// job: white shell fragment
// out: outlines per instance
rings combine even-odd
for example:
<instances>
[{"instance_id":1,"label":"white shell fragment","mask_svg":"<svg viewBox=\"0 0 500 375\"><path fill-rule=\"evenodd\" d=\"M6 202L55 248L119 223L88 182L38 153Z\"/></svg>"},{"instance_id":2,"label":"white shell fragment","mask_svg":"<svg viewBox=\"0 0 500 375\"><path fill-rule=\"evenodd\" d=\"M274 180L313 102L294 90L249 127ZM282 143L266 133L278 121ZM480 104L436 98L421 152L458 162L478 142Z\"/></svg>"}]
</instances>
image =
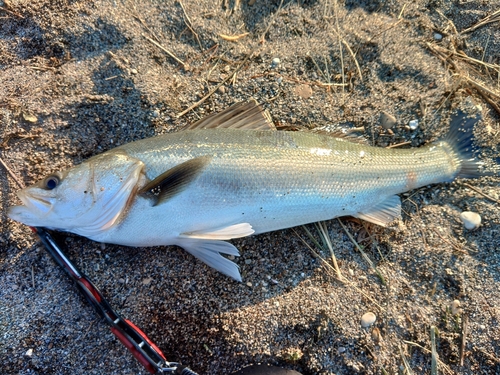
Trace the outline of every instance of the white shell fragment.
<instances>
[{"instance_id":1,"label":"white shell fragment","mask_svg":"<svg viewBox=\"0 0 500 375\"><path fill-rule=\"evenodd\" d=\"M419 122L418 120L412 120L409 122L409 126L411 130L416 130L418 128Z\"/></svg>"},{"instance_id":2,"label":"white shell fragment","mask_svg":"<svg viewBox=\"0 0 500 375\"><path fill-rule=\"evenodd\" d=\"M469 230L473 230L478 228L481 224L481 216L477 213L469 211L465 211L460 214L460 218L463 223L465 228Z\"/></svg>"},{"instance_id":3,"label":"white shell fragment","mask_svg":"<svg viewBox=\"0 0 500 375\"><path fill-rule=\"evenodd\" d=\"M371 312L368 312L364 314L361 319L361 325L363 328L367 328L374 324L376 320L376 316L375 314Z\"/></svg>"}]
</instances>

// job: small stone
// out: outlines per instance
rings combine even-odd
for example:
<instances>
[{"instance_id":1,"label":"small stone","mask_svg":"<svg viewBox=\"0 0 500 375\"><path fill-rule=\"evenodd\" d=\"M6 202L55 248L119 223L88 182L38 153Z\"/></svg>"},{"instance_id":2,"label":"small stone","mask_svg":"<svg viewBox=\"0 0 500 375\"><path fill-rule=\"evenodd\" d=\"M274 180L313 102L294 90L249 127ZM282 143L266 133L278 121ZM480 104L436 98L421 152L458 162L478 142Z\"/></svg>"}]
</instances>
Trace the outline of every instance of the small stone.
<instances>
[{"instance_id":1,"label":"small stone","mask_svg":"<svg viewBox=\"0 0 500 375\"><path fill-rule=\"evenodd\" d=\"M252 262L252 260L250 259L246 259L245 262L245 264L250 265Z\"/></svg>"},{"instance_id":2,"label":"small stone","mask_svg":"<svg viewBox=\"0 0 500 375\"><path fill-rule=\"evenodd\" d=\"M143 285L147 285L151 283L152 279L153 278L147 278L143 279L142 283Z\"/></svg>"},{"instance_id":3,"label":"small stone","mask_svg":"<svg viewBox=\"0 0 500 375\"><path fill-rule=\"evenodd\" d=\"M245 284L249 287L252 287L254 285L250 282L248 282Z\"/></svg>"},{"instance_id":4,"label":"small stone","mask_svg":"<svg viewBox=\"0 0 500 375\"><path fill-rule=\"evenodd\" d=\"M225 86L222 86L218 88L218 91L221 93L225 93L226 91L226 90Z\"/></svg>"},{"instance_id":5,"label":"small stone","mask_svg":"<svg viewBox=\"0 0 500 375\"><path fill-rule=\"evenodd\" d=\"M34 115L30 113L26 112L22 112L22 115L25 121L32 123L36 123L38 120L38 118Z\"/></svg>"},{"instance_id":6,"label":"small stone","mask_svg":"<svg viewBox=\"0 0 500 375\"><path fill-rule=\"evenodd\" d=\"M376 320L376 316L375 314L371 312L368 312L364 314L361 319L361 325L363 328L367 328L374 324Z\"/></svg>"},{"instance_id":7,"label":"small stone","mask_svg":"<svg viewBox=\"0 0 500 375\"><path fill-rule=\"evenodd\" d=\"M458 300L454 300L451 305L451 311L453 315L457 315L461 313L462 311L462 309L460 307L460 301Z\"/></svg>"},{"instance_id":8,"label":"small stone","mask_svg":"<svg viewBox=\"0 0 500 375\"><path fill-rule=\"evenodd\" d=\"M340 354L345 352L346 350L346 348L344 347L340 347L337 349L337 353Z\"/></svg>"},{"instance_id":9,"label":"small stone","mask_svg":"<svg viewBox=\"0 0 500 375\"><path fill-rule=\"evenodd\" d=\"M397 121L395 117L387 112L383 111L381 111L380 116L380 123L383 128L387 130L393 128L397 123Z\"/></svg>"},{"instance_id":10,"label":"small stone","mask_svg":"<svg viewBox=\"0 0 500 375\"><path fill-rule=\"evenodd\" d=\"M139 74L137 73L139 72L135 69L130 69L130 73L133 75Z\"/></svg>"},{"instance_id":11,"label":"small stone","mask_svg":"<svg viewBox=\"0 0 500 375\"><path fill-rule=\"evenodd\" d=\"M274 68L278 67L281 61L280 60L278 57L274 57L276 58L273 58L271 64L271 68Z\"/></svg>"},{"instance_id":12,"label":"small stone","mask_svg":"<svg viewBox=\"0 0 500 375\"><path fill-rule=\"evenodd\" d=\"M409 123L409 128L412 130L416 130L418 128L419 122L418 120L411 120Z\"/></svg>"},{"instance_id":13,"label":"small stone","mask_svg":"<svg viewBox=\"0 0 500 375\"><path fill-rule=\"evenodd\" d=\"M441 41L443 39L443 35L439 33L435 32L433 36L436 41Z\"/></svg>"},{"instance_id":14,"label":"small stone","mask_svg":"<svg viewBox=\"0 0 500 375\"><path fill-rule=\"evenodd\" d=\"M313 94L313 91L310 85L304 84L302 84L295 87L294 90L295 95L299 96L305 99L306 99L310 98Z\"/></svg>"},{"instance_id":15,"label":"small stone","mask_svg":"<svg viewBox=\"0 0 500 375\"><path fill-rule=\"evenodd\" d=\"M465 211L460 214L460 218L463 223L465 228L469 230L473 230L478 228L481 224L481 216L477 213L469 211Z\"/></svg>"},{"instance_id":16,"label":"small stone","mask_svg":"<svg viewBox=\"0 0 500 375\"><path fill-rule=\"evenodd\" d=\"M26 356L31 357L32 357L33 353L33 349L30 348L30 350L29 348L25 354Z\"/></svg>"},{"instance_id":17,"label":"small stone","mask_svg":"<svg viewBox=\"0 0 500 375\"><path fill-rule=\"evenodd\" d=\"M373 341L377 343L380 343L381 339L381 335L380 330L376 327L374 327L371 333Z\"/></svg>"}]
</instances>

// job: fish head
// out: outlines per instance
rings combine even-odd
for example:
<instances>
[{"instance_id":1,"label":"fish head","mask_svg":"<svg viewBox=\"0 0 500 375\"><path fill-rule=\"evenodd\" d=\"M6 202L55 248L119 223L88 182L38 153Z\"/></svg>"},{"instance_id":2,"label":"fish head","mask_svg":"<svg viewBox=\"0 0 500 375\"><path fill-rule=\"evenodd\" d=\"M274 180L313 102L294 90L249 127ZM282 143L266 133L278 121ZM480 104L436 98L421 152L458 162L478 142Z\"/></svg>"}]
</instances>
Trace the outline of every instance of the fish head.
<instances>
[{"instance_id":1,"label":"fish head","mask_svg":"<svg viewBox=\"0 0 500 375\"><path fill-rule=\"evenodd\" d=\"M10 207L7 214L12 219L34 227L43 227L76 233L87 237L91 237L101 233L116 224L128 206L132 202L141 180L145 178L143 173L144 165L141 161L131 157L123 152L115 152L98 155L74 167L62 172L56 172L41 180L33 185L21 190L17 194L24 205Z\"/></svg>"}]
</instances>

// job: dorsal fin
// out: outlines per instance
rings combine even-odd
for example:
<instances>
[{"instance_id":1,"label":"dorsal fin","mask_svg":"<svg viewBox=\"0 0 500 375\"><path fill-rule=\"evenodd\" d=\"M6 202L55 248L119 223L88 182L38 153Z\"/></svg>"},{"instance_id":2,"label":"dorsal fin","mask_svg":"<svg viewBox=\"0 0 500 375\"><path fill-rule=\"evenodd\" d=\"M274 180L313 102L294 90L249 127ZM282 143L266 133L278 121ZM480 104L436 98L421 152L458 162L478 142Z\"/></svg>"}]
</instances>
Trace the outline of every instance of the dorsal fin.
<instances>
[{"instance_id":1,"label":"dorsal fin","mask_svg":"<svg viewBox=\"0 0 500 375\"><path fill-rule=\"evenodd\" d=\"M153 198L153 206L157 205L177 194L185 188L188 184L194 180L208 163L212 157L206 156L191 159L172 168L161 174L138 191L138 193Z\"/></svg>"},{"instance_id":2,"label":"dorsal fin","mask_svg":"<svg viewBox=\"0 0 500 375\"><path fill-rule=\"evenodd\" d=\"M263 109L254 99L252 99L246 102L242 102L235 104L223 111L218 113L214 113L201 119L194 123L185 127L181 130L207 129L220 128L259 130L276 130L268 111Z\"/></svg>"},{"instance_id":3,"label":"dorsal fin","mask_svg":"<svg viewBox=\"0 0 500 375\"><path fill-rule=\"evenodd\" d=\"M369 141L361 135L356 133L357 130L351 131L350 130L346 131L341 129L332 131L330 131L323 129L312 129L312 133L324 135L354 143L362 144L365 145L369 145Z\"/></svg>"}]
</instances>

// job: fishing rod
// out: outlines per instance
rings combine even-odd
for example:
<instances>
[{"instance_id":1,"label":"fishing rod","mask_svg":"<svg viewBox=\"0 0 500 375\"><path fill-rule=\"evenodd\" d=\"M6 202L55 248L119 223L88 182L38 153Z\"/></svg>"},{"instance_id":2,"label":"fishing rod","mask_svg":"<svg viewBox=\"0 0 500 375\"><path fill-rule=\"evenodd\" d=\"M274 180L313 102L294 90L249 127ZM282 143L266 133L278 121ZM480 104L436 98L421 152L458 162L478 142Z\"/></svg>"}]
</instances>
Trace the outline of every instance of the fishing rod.
<instances>
[{"instance_id":1,"label":"fishing rod","mask_svg":"<svg viewBox=\"0 0 500 375\"><path fill-rule=\"evenodd\" d=\"M111 331L117 338L145 368L145 369L152 374L198 375L196 372L176 362L169 362L159 348L149 339L145 333L129 320L123 318L112 308L110 304L99 290L82 271L80 271L58 244L50 233L44 228L39 227L33 228L32 229L38 236L51 256L56 262L74 282L80 292L85 296L87 300L94 309L106 322L110 327Z\"/></svg>"}]
</instances>

